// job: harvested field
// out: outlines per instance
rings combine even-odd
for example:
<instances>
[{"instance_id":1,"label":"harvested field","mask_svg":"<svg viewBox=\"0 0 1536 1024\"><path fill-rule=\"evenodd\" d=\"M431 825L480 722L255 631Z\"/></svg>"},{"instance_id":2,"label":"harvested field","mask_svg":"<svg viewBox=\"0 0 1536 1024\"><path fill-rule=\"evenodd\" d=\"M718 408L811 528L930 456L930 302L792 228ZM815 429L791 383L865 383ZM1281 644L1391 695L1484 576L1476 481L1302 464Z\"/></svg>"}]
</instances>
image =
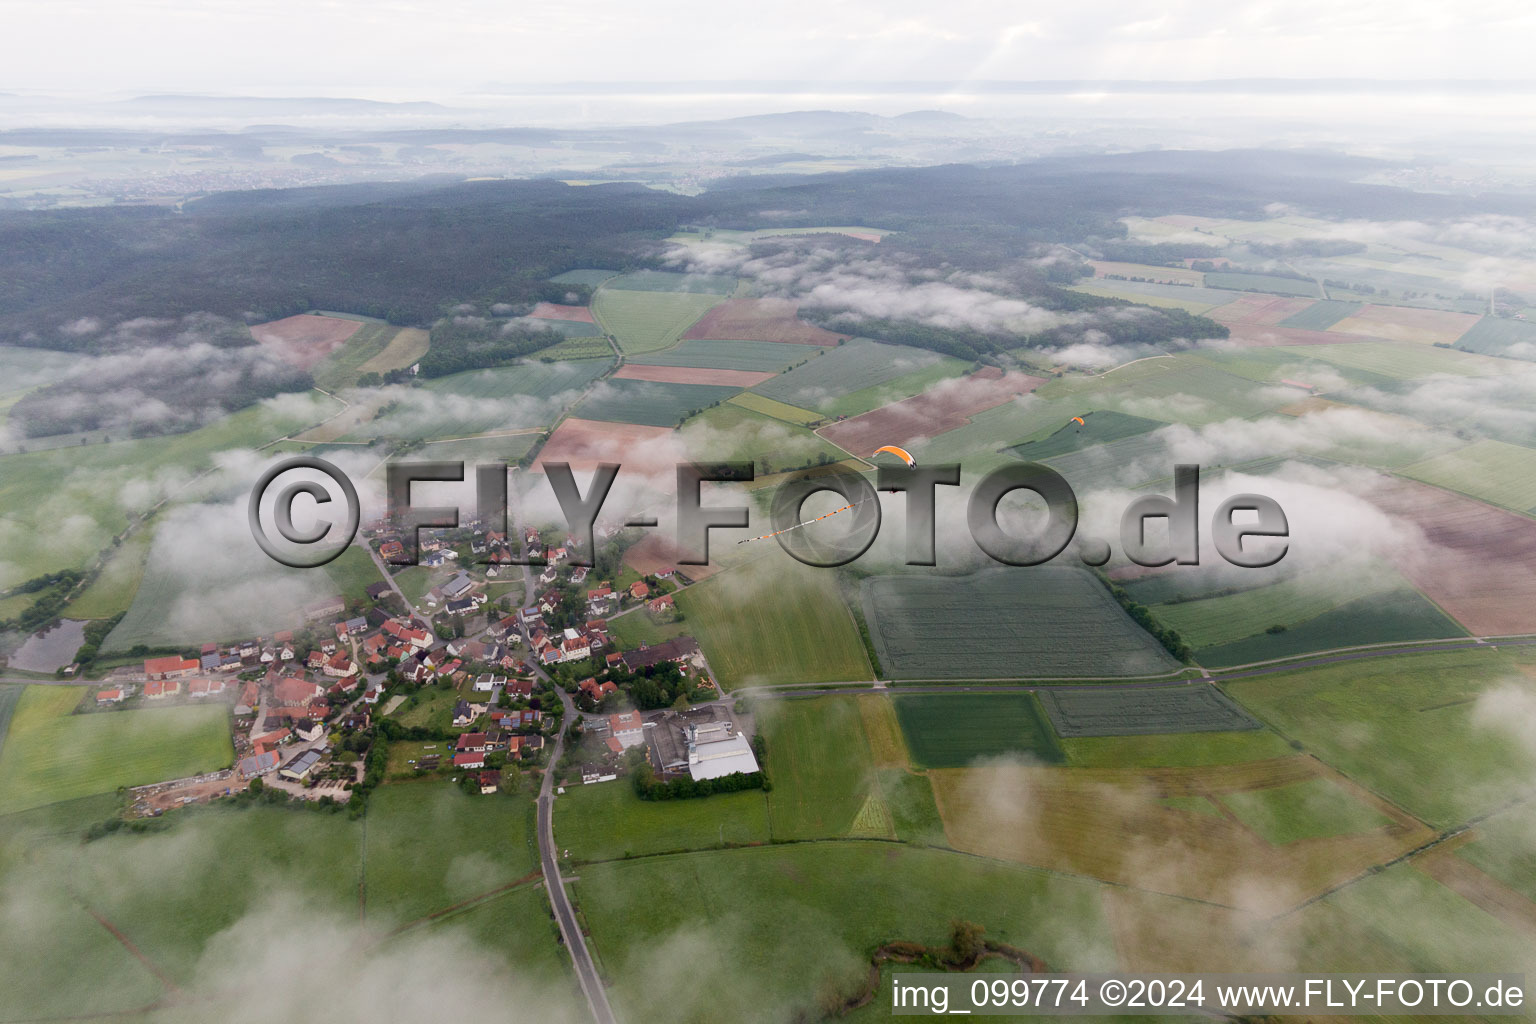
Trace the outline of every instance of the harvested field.
<instances>
[{"instance_id":1,"label":"harvested field","mask_svg":"<svg viewBox=\"0 0 1536 1024\"><path fill-rule=\"evenodd\" d=\"M589 307L558 304L547 302L539 302L528 316L532 318L576 321L596 323Z\"/></svg>"},{"instance_id":2,"label":"harvested field","mask_svg":"<svg viewBox=\"0 0 1536 1024\"><path fill-rule=\"evenodd\" d=\"M846 450L858 454L865 454L884 444L905 444L916 438L927 438L968 424L974 415L1034 390L1044 379L989 366L971 375L944 381L920 395L823 428L821 435Z\"/></svg>"},{"instance_id":3,"label":"harvested field","mask_svg":"<svg viewBox=\"0 0 1536 1024\"><path fill-rule=\"evenodd\" d=\"M834 347L847 337L799 320L797 303L782 299L731 299L713 308L683 334L685 340L725 340L760 341Z\"/></svg>"},{"instance_id":4,"label":"harvested field","mask_svg":"<svg viewBox=\"0 0 1536 1024\"><path fill-rule=\"evenodd\" d=\"M1155 689L1041 690L1040 701L1056 733L1065 738L1235 731L1263 728L1259 723L1209 683L1193 683L1184 687Z\"/></svg>"},{"instance_id":5,"label":"harvested field","mask_svg":"<svg viewBox=\"0 0 1536 1024\"><path fill-rule=\"evenodd\" d=\"M1394 306L1366 305L1353 315L1333 325L1332 330L1339 333L1365 335L1380 338L1429 344L1436 343L1454 343L1477 323L1479 317L1473 314L1428 309Z\"/></svg>"},{"instance_id":6,"label":"harvested field","mask_svg":"<svg viewBox=\"0 0 1536 1024\"><path fill-rule=\"evenodd\" d=\"M342 345L364 325L359 321L306 314L302 314L249 327L251 334L259 344L273 352L278 358L301 369L309 370Z\"/></svg>"},{"instance_id":7,"label":"harvested field","mask_svg":"<svg viewBox=\"0 0 1536 1024\"><path fill-rule=\"evenodd\" d=\"M1343 335L1330 332L1257 324L1231 323L1228 342L1233 345L1252 347L1334 345L1362 340L1359 335Z\"/></svg>"},{"instance_id":8,"label":"harvested field","mask_svg":"<svg viewBox=\"0 0 1536 1024\"><path fill-rule=\"evenodd\" d=\"M372 357L358 367L358 373L376 372L382 374L392 370L407 367L419 360L430 348L430 335L428 331L417 328L401 328L382 351Z\"/></svg>"},{"instance_id":9,"label":"harvested field","mask_svg":"<svg viewBox=\"0 0 1536 1024\"><path fill-rule=\"evenodd\" d=\"M1536 576L1529 569L1536 561L1536 521L1423 484L1394 479L1366 492L1365 497L1382 510L1418 526L1429 544L1393 549L1398 568L1421 591L1475 635L1499 635L1536 632Z\"/></svg>"},{"instance_id":10,"label":"harvested field","mask_svg":"<svg viewBox=\"0 0 1536 1024\"><path fill-rule=\"evenodd\" d=\"M1260 294L1245 294L1230 303L1214 308L1207 314L1213 319L1226 323L1242 323L1266 325L1273 325L1306 309L1313 304L1308 299L1283 297Z\"/></svg>"},{"instance_id":11,"label":"harvested field","mask_svg":"<svg viewBox=\"0 0 1536 1024\"><path fill-rule=\"evenodd\" d=\"M754 392L743 392L730 399L730 403L751 411L792 424L804 426L819 422L826 417L818 413L810 411L765 397Z\"/></svg>"},{"instance_id":12,"label":"harvested field","mask_svg":"<svg viewBox=\"0 0 1536 1024\"><path fill-rule=\"evenodd\" d=\"M1090 876L1151 891L1263 912L1283 910L1419 845L1433 834L1428 828L1344 779L1311 757L1295 756L1238 765L1151 769L1033 767L1007 763L930 771L948 839L956 850ZM1390 817L1391 825L1371 832L1272 845L1234 819L1182 810L1162 803L1167 797L1214 796L1279 787L1321 777L1343 787L1353 799Z\"/></svg>"},{"instance_id":13,"label":"harvested field","mask_svg":"<svg viewBox=\"0 0 1536 1024\"><path fill-rule=\"evenodd\" d=\"M667 366L627 363L612 376L616 379L620 379L695 385L709 385L742 388L751 387L773 377L774 373L740 370Z\"/></svg>"},{"instance_id":14,"label":"harvested field","mask_svg":"<svg viewBox=\"0 0 1536 1024\"><path fill-rule=\"evenodd\" d=\"M865 694L855 698L863 721L865 731L876 766L880 768L905 769L909 762L908 750L890 697L882 694L874 695Z\"/></svg>"},{"instance_id":15,"label":"harvested field","mask_svg":"<svg viewBox=\"0 0 1536 1024\"><path fill-rule=\"evenodd\" d=\"M591 471L599 462L615 462L630 466L641 472L663 471L673 467L676 453L670 444L661 443L672 434L667 427L597 421L571 417L561 422L541 451L535 465L536 469L549 461L570 463L573 469L580 472Z\"/></svg>"}]
</instances>

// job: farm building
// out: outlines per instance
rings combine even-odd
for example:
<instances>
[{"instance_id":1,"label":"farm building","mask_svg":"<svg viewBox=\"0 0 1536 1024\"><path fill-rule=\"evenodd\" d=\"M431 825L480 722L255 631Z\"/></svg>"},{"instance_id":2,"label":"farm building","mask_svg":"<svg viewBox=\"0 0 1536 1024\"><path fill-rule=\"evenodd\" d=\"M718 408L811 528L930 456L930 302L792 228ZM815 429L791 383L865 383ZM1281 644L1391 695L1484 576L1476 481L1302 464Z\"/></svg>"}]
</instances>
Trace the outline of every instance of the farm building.
<instances>
[{"instance_id":1,"label":"farm building","mask_svg":"<svg viewBox=\"0 0 1536 1024\"><path fill-rule=\"evenodd\" d=\"M178 654L164 657L148 659L144 661L144 674L147 679L154 680L174 679L191 675L199 670L199 661L181 658Z\"/></svg>"},{"instance_id":2,"label":"farm building","mask_svg":"<svg viewBox=\"0 0 1536 1024\"><path fill-rule=\"evenodd\" d=\"M713 779L736 773L754 773L759 767L749 741L739 730L727 710L716 705L685 712L666 712L646 731L646 740L653 765L662 774L680 774L686 771L693 780Z\"/></svg>"},{"instance_id":3,"label":"farm building","mask_svg":"<svg viewBox=\"0 0 1536 1024\"><path fill-rule=\"evenodd\" d=\"M700 649L697 641L692 636L681 636L652 646L643 646L635 650L624 652L621 657L625 668L632 672L659 664L665 661L685 662L697 655Z\"/></svg>"},{"instance_id":4,"label":"farm building","mask_svg":"<svg viewBox=\"0 0 1536 1024\"><path fill-rule=\"evenodd\" d=\"M292 759L280 769L279 773L281 777L295 781L304 781L321 759L321 752L311 749L302 752Z\"/></svg>"}]
</instances>

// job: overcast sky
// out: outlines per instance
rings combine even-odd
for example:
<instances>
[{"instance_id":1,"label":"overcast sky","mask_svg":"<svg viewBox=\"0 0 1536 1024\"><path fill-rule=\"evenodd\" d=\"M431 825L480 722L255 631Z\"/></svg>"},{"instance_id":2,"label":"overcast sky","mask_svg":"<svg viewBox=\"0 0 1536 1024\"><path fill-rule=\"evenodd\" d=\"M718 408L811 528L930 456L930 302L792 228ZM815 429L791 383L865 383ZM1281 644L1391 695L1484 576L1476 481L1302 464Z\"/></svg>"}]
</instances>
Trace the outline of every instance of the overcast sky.
<instances>
[{"instance_id":1,"label":"overcast sky","mask_svg":"<svg viewBox=\"0 0 1536 1024\"><path fill-rule=\"evenodd\" d=\"M894 80L1290 77L1529 78L1536 9L1528 0L1271 0L1267 2L1096 0L1092 3L877 0L777 0L767 3L722 3L718 0L591 0L563 4L473 0L161 0L93 2L0 0L0 89L80 92L188 91L234 93L449 97L493 83L774 79Z\"/></svg>"}]
</instances>

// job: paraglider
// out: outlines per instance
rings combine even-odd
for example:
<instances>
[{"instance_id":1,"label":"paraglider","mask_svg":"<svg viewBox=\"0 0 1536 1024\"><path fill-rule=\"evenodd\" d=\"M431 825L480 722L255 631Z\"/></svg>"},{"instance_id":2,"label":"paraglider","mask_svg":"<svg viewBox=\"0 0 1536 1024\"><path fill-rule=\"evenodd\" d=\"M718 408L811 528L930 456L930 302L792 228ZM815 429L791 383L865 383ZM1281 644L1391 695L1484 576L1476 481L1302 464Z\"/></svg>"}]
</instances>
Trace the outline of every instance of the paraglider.
<instances>
[{"instance_id":1,"label":"paraglider","mask_svg":"<svg viewBox=\"0 0 1536 1024\"><path fill-rule=\"evenodd\" d=\"M1075 422L1081 426L1086 424L1083 418L1078 416L1073 416L1069 422Z\"/></svg>"},{"instance_id":2,"label":"paraglider","mask_svg":"<svg viewBox=\"0 0 1536 1024\"><path fill-rule=\"evenodd\" d=\"M915 459L903 448L893 445L887 445L877 449L872 453L871 458L882 453L889 453L903 460L909 468L915 468Z\"/></svg>"},{"instance_id":3,"label":"paraglider","mask_svg":"<svg viewBox=\"0 0 1536 1024\"><path fill-rule=\"evenodd\" d=\"M738 541L738 545L767 539L805 527L838 514L855 508L864 503L864 500L845 505L830 512L776 531L763 535Z\"/></svg>"}]
</instances>

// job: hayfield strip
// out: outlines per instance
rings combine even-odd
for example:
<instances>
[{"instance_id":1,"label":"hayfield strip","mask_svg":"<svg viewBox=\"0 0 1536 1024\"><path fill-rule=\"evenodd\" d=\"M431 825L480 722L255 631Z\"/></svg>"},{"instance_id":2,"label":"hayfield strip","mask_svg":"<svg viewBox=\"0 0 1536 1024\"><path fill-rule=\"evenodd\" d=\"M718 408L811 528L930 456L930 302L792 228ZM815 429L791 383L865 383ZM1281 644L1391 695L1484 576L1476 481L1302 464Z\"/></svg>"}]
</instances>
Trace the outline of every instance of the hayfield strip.
<instances>
[{"instance_id":1,"label":"hayfield strip","mask_svg":"<svg viewBox=\"0 0 1536 1024\"><path fill-rule=\"evenodd\" d=\"M1472 314L1399 306L1367 305L1350 316L1332 325L1331 330L1339 333L1368 335L1373 337L1427 344L1434 343L1453 344L1475 325L1479 318Z\"/></svg>"},{"instance_id":2,"label":"hayfield strip","mask_svg":"<svg viewBox=\"0 0 1536 1024\"><path fill-rule=\"evenodd\" d=\"M785 345L779 342L706 340L698 341L684 340L672 348L633 357L626 360L630 364L758 371L776 373L823 353L824 349L812 346Z\"/></svg>"},{"instance_id":3,"label":"hayfield strip","mask_svg":"<svg viewBox=\"0 0 1536 1024\"><path fill-rule=\"evenodd\" d=\"M753 341L833 347L848 339L849 335L832 332L799 319L797 303L782 299L729 299L705 313L683 336L685 340L726 340Z\"/></svg>"},{"instance_id":4,"label":"hayfield strip","mask_svg":"<svg viewBox=\"0 0 1536 1024\"><path fill-rule=\"evenodd\" d=\"M1222 322L1273 325L1294 316L1314 304L1303 298L1291 298L1260 294L1244 294L1228 304L1211 309L1208 314L1211 318ZM1298 324L1287 324L1287 326L1305 326Z\"/></svg>"}]
</instances>

